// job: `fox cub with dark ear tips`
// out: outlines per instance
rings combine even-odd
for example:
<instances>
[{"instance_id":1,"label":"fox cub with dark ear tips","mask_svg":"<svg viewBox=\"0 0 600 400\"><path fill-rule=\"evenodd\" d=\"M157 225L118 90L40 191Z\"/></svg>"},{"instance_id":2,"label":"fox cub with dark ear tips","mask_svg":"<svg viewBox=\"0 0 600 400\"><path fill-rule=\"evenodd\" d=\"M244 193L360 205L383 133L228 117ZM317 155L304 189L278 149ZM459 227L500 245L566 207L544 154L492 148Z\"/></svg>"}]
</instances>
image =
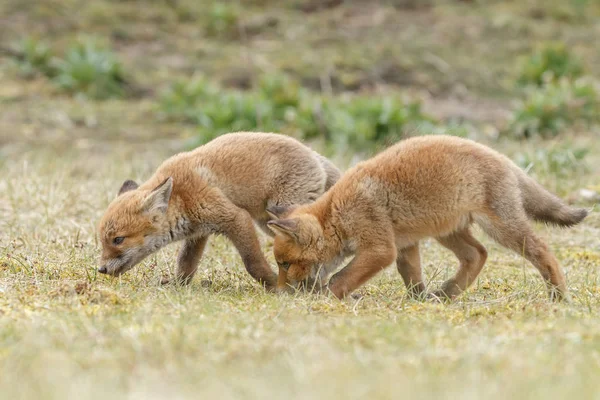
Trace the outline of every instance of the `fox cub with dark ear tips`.
<instances>
[{"instance_id":1,"label":"fox cub with dark ear tips","mask_svg":"<svg viewBox=\"0 0 600 400\"><path fill-rule=\"evenodd\" d=\"M587 216L587 210L569 207L529 177L508 158L487 147L469 140L448 136L425 136L404 140L350 170L326 193L314 203L286 210L282 208L272 213L276 218L267 224L275 231L274 254L279 267L279 285L294 284L308 278L316 279L322 285L346 256L354 255L353 260L321 287L339 298L346 296L380 271L395 261L399 272L412 295L419 296L425 291L420 262L419 241L430 236L455 254L459 261L458 272L443 284L436 296L451 299L459 295L477 278L487 258L486 248L471 235L470 226L475 222L491 237L502 245L522 255L537 268L546 282L552 299L559 300L568 298L565 278L557 261L544 242L532 230L529 219L567 227L577 224Z\"/></svg>"},{"instance_id":2,"label":"fox cub with dark ear tips","mask_svg":"<svg viewBox=\"0 0 600 400\"><path fill-rule=\"evenodd\" d=\"M265 209L312 202L336 182L340 175L339 171L330 161L294 139L282 135L267 133L241 133L224 135L192 151L175 155L164 162L150 179L139 186L131 180L126 181L100 221L99 232L102 248L100 272L115 276L126 272L146 257L169 243L180 240L184 241L177 260L176 279L186 284L194 275L208 239L211 234L224 234L236 247L248 272L263 285L274 288L277 278L262 253L254 225L254 221L267 233L272 234L266 224L270 218Z\"/></svg>"}]
</instances>

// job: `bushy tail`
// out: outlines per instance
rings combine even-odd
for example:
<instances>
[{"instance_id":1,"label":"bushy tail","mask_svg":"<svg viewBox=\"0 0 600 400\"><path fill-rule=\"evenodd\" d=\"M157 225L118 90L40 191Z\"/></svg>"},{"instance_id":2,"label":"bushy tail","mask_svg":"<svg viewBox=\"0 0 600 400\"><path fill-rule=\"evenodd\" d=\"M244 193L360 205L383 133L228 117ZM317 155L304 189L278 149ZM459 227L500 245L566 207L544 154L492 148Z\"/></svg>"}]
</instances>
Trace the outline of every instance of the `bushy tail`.
<instances>
[{"instance_id":1,"label":"bushy tail","mask_svg":"<svg viewBox=\"0 0 600 400\"><path fill-rule=\"evenodd\" d=\"M341 176L339 169L328 159L320 154L315 152L319 161L325 172L327 177L325 186L325 190L327 190L331 187L338 181Z\"/></svg>"},{"instance_id":2,"label":"bushy tail","mask_svg":"<svg viewBox=\"0 0 600 400\"><path fill-rule=\"evenodd\" d=\"M529 217L537 221L554 224L560 226L569 227L577 224L583 220L588 214L587 209L578 208L574 208L567 205L560 199L546 190L539 184L519 169L518 174L519 184L524 208Z\"/></svg>"}]
</instances>

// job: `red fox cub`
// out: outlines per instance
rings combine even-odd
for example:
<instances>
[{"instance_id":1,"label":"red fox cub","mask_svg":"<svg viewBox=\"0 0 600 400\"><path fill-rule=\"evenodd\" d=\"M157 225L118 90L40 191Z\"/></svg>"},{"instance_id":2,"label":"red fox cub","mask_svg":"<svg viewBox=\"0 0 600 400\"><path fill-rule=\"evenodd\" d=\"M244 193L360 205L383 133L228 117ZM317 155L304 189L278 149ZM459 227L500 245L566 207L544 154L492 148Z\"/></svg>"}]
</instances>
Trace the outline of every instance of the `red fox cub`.
<instances>
[{"instance_id":1,"label":"red fox cub","mask_svg":"<svg viewBox=\"0 0 600 400\"><path fill-rule=\"evenodd\" d=\"M294 139L279 134L242 132L224 135L192 151L178 154L165 161L149 180L139 186L131 180L126 181L100 221L99 232L103 248L99 272L115 276L126 272L147 256L171 242L184 240L177 262L176 278L183 283L188 283L195 273L209 236L213 234L224 234L236 247L248 272L258 281L268 287L275 287L277 278L262 253L253 222L257 223L265 232L272 234L266 224L270 218L265 209L312 202L336 182L340 175L338 169L328 160Z\"/></svg>"},{"instance_id":2,"label":"red fox cub","mask_svg":"<svg viewBox=\"0 0 600 400\"><path fill-rule=\"evenodd\" d=\"M571 208L543 188L506 157L487 147L469 140L448 136L426 136L406 139L351 169L326 193L314 203L284 210L270 210L274 219L267 224L275 233L274 254L279 267L279 286L289 281L294 284L312 277L322 284L346 256L355 255L352 261L329 280L328 284L320 289L330 291L339 298L346 296L380 271L395 261L399 272L412 295L419 296L425 291L420 262L419 241L431 236L455 254L460 263L457 273L443 285L434 295L451 299L463 292L478 276L487 258L486 249L471 234L470 226L475 222L490 236L502 245L522 255L537 268L547 283L551 298L557 301L567 297L567 289L563 273L548 247L532 230L528 218L561 226L572 226L584 220L587 210Z\"/></svg>"}]
</instances>

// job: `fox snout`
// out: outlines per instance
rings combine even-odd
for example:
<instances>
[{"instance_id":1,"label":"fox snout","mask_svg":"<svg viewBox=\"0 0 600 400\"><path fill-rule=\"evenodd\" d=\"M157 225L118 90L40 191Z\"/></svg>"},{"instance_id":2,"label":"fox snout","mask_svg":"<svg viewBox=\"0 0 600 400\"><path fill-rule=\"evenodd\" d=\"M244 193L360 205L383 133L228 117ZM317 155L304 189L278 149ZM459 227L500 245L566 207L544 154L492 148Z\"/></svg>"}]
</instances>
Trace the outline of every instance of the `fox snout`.
<instances>
[{"instance_id":1,"label":"fox snout","mask_svg":"<svg viewBox=\"0 0 600 400\"><path fill-rule=\"evenodd\" d=\"M162 246L151 245L155 242L150 242L150 246L146 245L137 247L131 247L122 251L105 251L101 257L100 260L98 271L100 273L116 277L130 270L147 256Z\"/></svg>"},{"instance_id":2,"label":"fox snout","mask_svg":"<svg viewBox=\"0 0 600 400\"><path fill-rule=\"evenodd\" d=\"M103 264L98 268L98 272L104 274L112 276L118 276L122 273L126 271L127 270L121 267L111 268L107 265L109 264Z\"/></svg>"},{"instance_id":3,"label":"fox snout","mask_svg":"<svg viewBox=\"0 0 600 400\"><path fill-rule=\"evenodd\" d=\"M101 257L98 272L104 274L112 276L118 276L125 272L131 268L131 260L123 254L121 254L110 256L112 257Z\"/></svg>"},{"instance_id":4,"label":"fox snout","mask_svg":"<svg viewBox=\"0 0 600 400\"><path fill-rule=\"evenodd\" d=\"M97 271L100 273L112 276L117 276L126 271L129 268L122 268L126 265L119 265L118 260L119 259L114 259L102 264L101 264Z\"/></svg>"}]
</instances>

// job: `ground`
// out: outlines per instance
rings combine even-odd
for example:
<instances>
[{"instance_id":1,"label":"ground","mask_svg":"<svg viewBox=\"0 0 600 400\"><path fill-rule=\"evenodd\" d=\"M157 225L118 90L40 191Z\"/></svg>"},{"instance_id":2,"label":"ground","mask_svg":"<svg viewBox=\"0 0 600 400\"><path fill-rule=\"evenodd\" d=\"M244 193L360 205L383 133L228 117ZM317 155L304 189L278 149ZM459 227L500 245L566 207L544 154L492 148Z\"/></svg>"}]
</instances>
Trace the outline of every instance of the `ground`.
<instances>
[{"instance_id":1,"label":"ground","mask_svg":"<svg viewBox=\"0 0 600 400\"><path fill-rule=\"evenodd\" d=\"M537 398L596 397L600 389L600 213L576 194L580 188L600 190L600 143L594 130L567 130L554 139L519 141L486 133L504 122L518 91L506 82L513 72L514 60L544 39L563 40L576 50L594 77L600 65L591 36L599 27L575 20L577 13L557 2L491 2L487 7L475 2L391 1L377 7L367 1L355 1L313 12L314 1L298 1L288 7L275 7L267 1L253 1L244 20L243 38L205 36L198 29L205 15L185 9L188 2L53 1L34 9L31 1L8 0L1 5L2 47L30 32L45 37L60 49L77 34L93 32L111 38L141 94L125 98L97 101L61 93L45 78L23 79L8 59L2 59L0 98L0 398L211 398L375 398ZM482 130L477 138L523 164L546 187L592 212L581 225L568 229L536 225L565 270L572 297L570 305L549 303L539 274L519 256L500 247L476 230L491 255L477 283L452 304L409 300L400 278L392 266L359 290L360 298L341 301L307 294L279 295L265 293L246 273L233 247L224 238L212 238L198 274L189 287L159 286L160 276L173 271L178 244L169 246L118 279L96 274L99 252L95 225L124 179L145 180L165 157L188 148L196 128L162 119L157 112L156 95L174 79L200 71L225 85L244 87L257 71L286 70L309 86L331 81L331 91L403 91L422 98L426 107L440 119L467 118ZM435 288L456 269L456 259L433 241L421 246L428 287ZM342 169L356 161L351 155L331 153ZM264 237L264 250L273 264L270 240ZM588 150L584 159L572 161L576 149Z\"/></svg>"}]
</instances>

